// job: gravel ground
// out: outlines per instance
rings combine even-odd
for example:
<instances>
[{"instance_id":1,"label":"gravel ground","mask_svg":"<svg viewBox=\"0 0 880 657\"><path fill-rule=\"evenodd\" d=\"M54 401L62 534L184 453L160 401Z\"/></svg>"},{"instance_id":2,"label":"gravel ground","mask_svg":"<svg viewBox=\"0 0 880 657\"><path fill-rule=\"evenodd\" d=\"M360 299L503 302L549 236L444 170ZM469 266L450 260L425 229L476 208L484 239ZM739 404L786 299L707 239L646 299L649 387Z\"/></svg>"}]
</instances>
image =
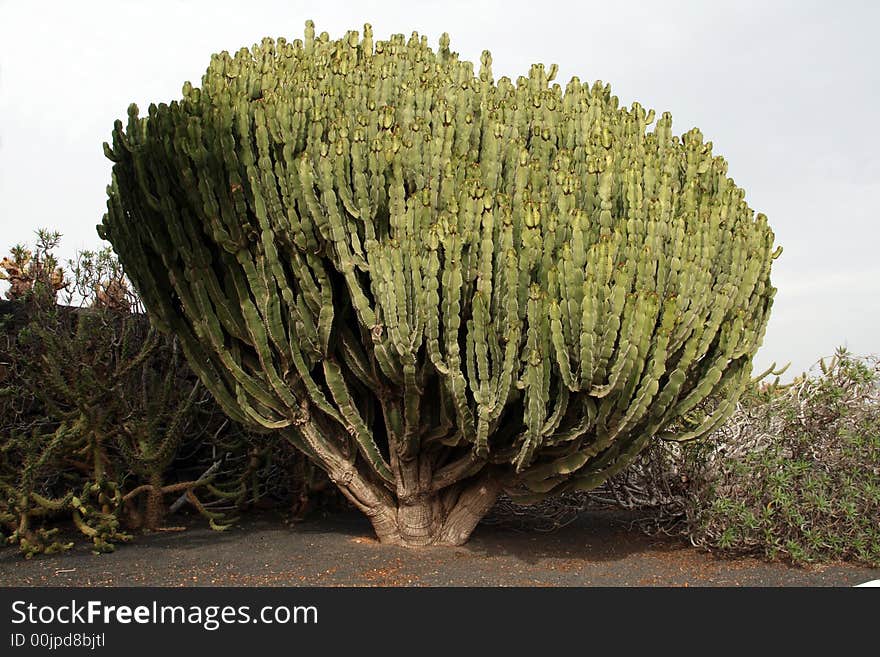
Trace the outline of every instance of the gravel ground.
<instances>
[{"instance_id":1,"label":"gravel ground","mask_svg":"<svg viewBox=\"0 0 880 657\"><path fill-rule=\"evenodd\" d=\"M845 564L832 564L806 569L748 558L721 558L693 548L678 539L648 537L627 528L618 515L594 512L553 533L525 533L501 526L480 526L466 547L411 550L379 545L372 537L370 525L360 515L340 514L290 526L268 515L250 519L223 533L214 532L197 520L184 531L166 531L142 536L112 553L96 556L81 546L66 554L23 559L13 548L0 548L0 585L159 586L717 586L849 586L880 577L880 570Z\"/></svg>"}]
</instances>

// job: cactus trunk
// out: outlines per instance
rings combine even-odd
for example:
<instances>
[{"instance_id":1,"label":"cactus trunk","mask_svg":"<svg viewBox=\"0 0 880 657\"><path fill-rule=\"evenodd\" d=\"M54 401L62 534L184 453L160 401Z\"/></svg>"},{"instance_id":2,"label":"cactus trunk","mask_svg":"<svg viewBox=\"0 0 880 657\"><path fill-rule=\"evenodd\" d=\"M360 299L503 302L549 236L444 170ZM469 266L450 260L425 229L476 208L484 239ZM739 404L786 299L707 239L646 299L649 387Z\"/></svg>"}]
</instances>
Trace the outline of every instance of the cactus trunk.
<instances>
[{"instance_id":1,"label":"cactus trunk","mask_svg":"<svg viewBox=\"0 0 880 657\"><path fill-rule=\"evenodd\" d=\"M150 487L146 494L144 521L144 528L151 530L159 529L162 525L165 512L164 498L162 490L163 484L161 473L153 473L150 477Z\"/></svg>"},{"instance_id":2,"label":"cactus trunk","mask_svg":"<svg viewBox=\"0 0 880 657\"><path fill-rule=\"evenodd\" d=\"M499 484L487 475L478 478L468 485L457 484L443 491L416 488L404 490L398 490L393 500L381 502L376 506L367 506L345 485L341 483L341 488L348 498L361 508L373 524L379 542L407 547L444 546L463 545L479 522L495 502L501 489Z\"/></svg>"},{"instance_id":3,"label":"cactus trunk","mask_svg":"<svg viewBox=\"0 0 880 657\"><path fill-rule=\"evenodd\" d=\"M392 483L378 481L373 470L361 463L355 465L327 451L322 453L318 461L326 470L330 479L343 493L349 501L369 518L380 542L411 547L434 545L459 545L465 542L480 520L493 505L502 489L502 481L492 469L468 456L457 462L445 465L439 472L435 470L436 454L426 453L413 457L397 454L389 460ZM300 425L298 436L315 436L317 428Z\"/></svg>"},{"instance_id":4,"label":"cactus trunk","mask_svg":"<svg viewBox=\"0 0 880 657\"><path fill-rule=\"evenodd\" d=\"M457 484L441 492L425 489L398 490L392 499L381 501L375 506L366 506L351 490L347 484L338 484L349 499L359 506L371 521L377 537L381 543L392 544L406 547L455 546L465 543L479 522L495 502L501 489L500 484L487 475L476 479L468 485Z\"/></svg>"}]
</instances>

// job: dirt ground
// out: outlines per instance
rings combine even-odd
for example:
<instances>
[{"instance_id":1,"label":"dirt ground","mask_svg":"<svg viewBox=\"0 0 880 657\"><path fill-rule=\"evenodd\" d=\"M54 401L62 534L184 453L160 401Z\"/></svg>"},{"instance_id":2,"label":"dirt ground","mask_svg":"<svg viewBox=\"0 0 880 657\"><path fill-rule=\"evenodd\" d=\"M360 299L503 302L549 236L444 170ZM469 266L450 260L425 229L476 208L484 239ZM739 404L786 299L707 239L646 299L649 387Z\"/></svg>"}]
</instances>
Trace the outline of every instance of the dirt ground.
<instances>
[{"instance_id":1,"label":"dirt ground","mask_svg":"<svg viewBox=\"0 0 880 657\"><path fill-rule=\"evenodd\" d=\"M502 526L480 526L466 547L411 550L380 545L373 540L370 525L359 515L341 514L292 525L269 515L250 519L222 533L212 531L196 519L186 530L142 535L112 553L95 556L83 545L66 554L23 559L13 548L0 548L0 585L165 586L657 586L849 586L880 577L880 570L845 564L834 564L806 569L748 558L721 558L695 549L676 538L651 538L627 527L617 515L593 511L554 533L526 533Z\"/></svg>"}]
</instances>

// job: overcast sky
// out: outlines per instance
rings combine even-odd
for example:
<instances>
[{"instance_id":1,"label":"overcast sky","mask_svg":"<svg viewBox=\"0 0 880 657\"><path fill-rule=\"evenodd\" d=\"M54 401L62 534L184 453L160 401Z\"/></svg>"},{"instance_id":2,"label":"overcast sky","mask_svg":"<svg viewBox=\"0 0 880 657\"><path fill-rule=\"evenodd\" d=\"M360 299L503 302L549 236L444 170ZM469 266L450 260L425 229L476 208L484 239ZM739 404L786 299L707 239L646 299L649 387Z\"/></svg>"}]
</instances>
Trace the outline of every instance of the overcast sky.
<instances>
[{"instance_id":1,"label":"overcast sky","mask_svg":"<svg viewBox=\"0 0 880 657\"><path fill-rule=\"evenodd\" d=\"M801 371L842 343L861 354L880 352L880 259L878 255L880 191L880 45L880 2L688 2L528 1L346 2L248 1L0 1L0 249L31 240L37 227L50 227L64 233L62 256L101 245L94 228L103 214L110 167L101 150L116 118L123 118L130 101L141 106L179 98L183 80L198 83L212 53L251 45L265 36L299 38L308 17L334 37L372 22L376 39L417 30L434 44L445 30L461 57L478 61L482 49L492 50L494 76L526 74L532 62L558 63L561 84L573 76L609 82L621 101L672 112L676 134L697 126L729 162L729 173L746 192L750 206L767 214L785 253L774 264L772 281L780 289L757 366L792 360L792 371Z\"/></svg>"}]
</instances>

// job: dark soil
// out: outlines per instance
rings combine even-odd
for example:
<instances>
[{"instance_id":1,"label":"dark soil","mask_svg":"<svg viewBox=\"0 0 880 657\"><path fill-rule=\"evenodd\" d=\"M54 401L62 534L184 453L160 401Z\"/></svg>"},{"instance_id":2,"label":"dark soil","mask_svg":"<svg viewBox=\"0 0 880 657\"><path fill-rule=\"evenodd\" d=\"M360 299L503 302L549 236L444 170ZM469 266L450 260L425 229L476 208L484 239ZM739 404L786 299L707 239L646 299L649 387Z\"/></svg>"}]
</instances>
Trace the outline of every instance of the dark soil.
<instances>
[{"instance_id":1,"label":"dark soil","mask_svg":"<svg viewBox=\"0 0 880 657\"><path fill-rule=\"evenodd\" d=\"M65 554L23 559L14 548L0 548L0 585L167 586L677 586L849 586L880 577L880 570L849 564L834 564L805 568L747 558L722 558L696 549L677 538L652 538L627 527L620 513L596 512L585 513L575 523L551 533L522 532L503 526L480 526L466 546L458 548L430 548L415 550L379 545L372 537L371 527L363 517L345 513L289 526L271 514L249 519L223 533L214 532L197 519L184 531L166 531L140 536L110 554L94 555L83 545Z\"/></svg>"}]
</instances>

